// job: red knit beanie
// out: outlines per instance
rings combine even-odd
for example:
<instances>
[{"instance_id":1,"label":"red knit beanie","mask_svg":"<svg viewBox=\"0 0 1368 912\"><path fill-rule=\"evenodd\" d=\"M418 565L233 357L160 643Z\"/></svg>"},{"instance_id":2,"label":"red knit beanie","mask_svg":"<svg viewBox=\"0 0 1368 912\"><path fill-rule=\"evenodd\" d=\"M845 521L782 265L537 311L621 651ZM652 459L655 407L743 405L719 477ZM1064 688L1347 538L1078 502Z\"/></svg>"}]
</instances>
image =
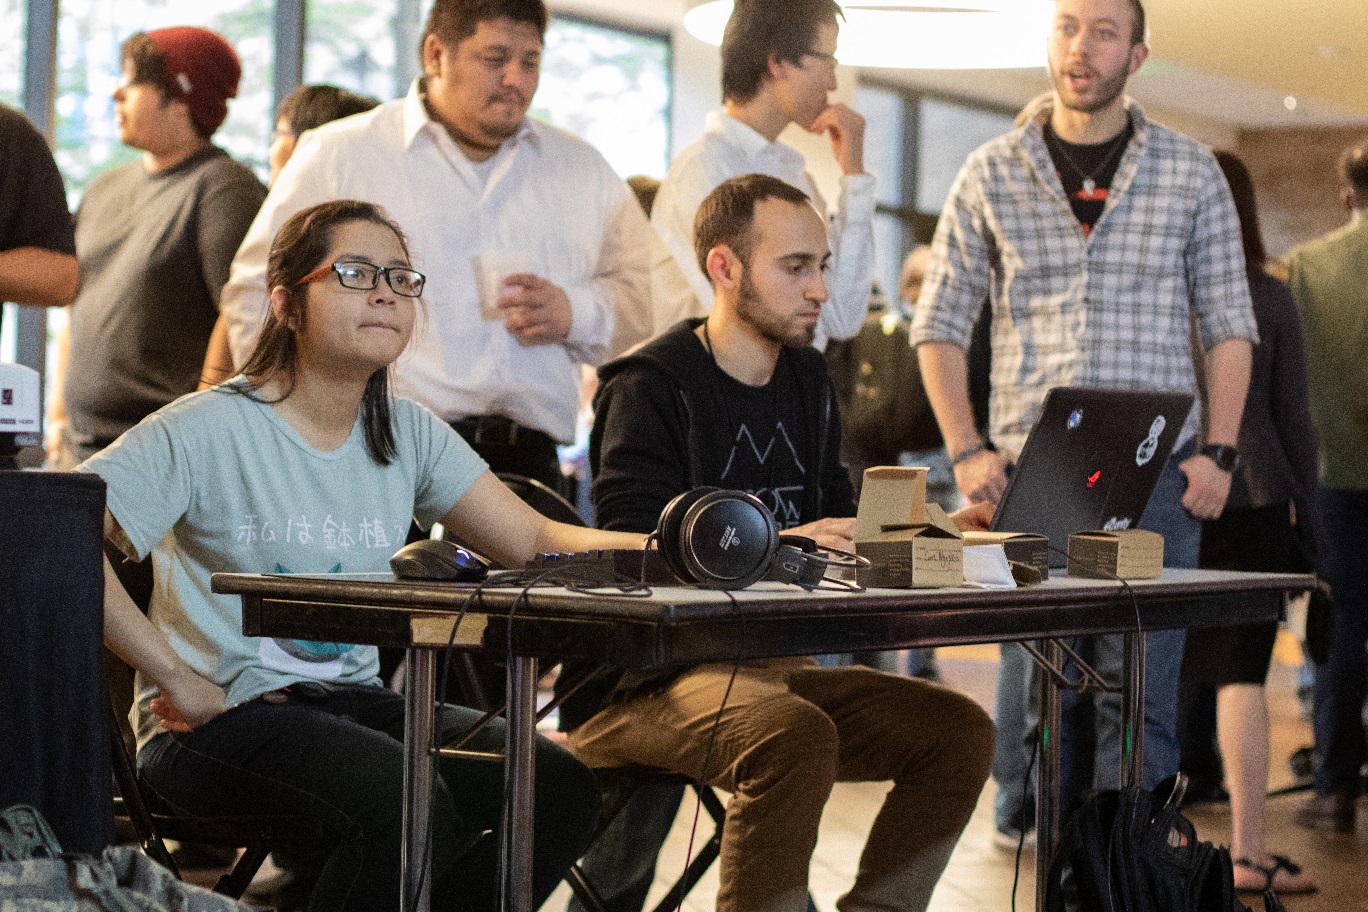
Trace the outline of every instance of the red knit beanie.
<instances>
[{"instance_id":1,"label":"red knit beanie","mask_svg":"<svg viewBox=\"0 0 1368 912\"><path fill-rule=\"evenodd\" d=\"M200 128L209 133L217 130L227 116L227 98L236 97L241 73L240 60L231 45L218 34L198 27L180 26L149 31L147 35L165 59L171 82L180 92L179 97L187 104L191 118Z\"/></svg>"}]
</instances>

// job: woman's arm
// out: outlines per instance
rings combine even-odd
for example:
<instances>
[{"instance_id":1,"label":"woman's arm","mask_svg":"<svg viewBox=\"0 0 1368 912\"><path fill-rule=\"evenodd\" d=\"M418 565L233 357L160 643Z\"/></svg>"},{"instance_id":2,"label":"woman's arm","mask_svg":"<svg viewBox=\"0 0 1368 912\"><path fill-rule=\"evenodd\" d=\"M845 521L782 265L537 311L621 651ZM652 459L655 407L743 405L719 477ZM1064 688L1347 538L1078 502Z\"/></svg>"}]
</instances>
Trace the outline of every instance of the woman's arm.
<instances>
[{"instance_id":1,"label":"woman's arm","mask_svg":"<svg viewBox=\"0 0 1368 912\"><path fill-rule=\"evenodd\" d=\"M166 637L142 612L129 597L107 557L105 557L104 626L104 643L121 659L147 677L160 689L162 696L152 701L152 710L163 718L163 728L174 731L187 731L205 723L226 709L225 695L219 687L201 677L175 653ZM115 540L123 534L112 514L106 511L105 521L106 537Z\"/></svg>"},{"instance_id":2,"label":"woman's arm","mask_svg":"<svg viewBox=\"0 0 1368 912\"><path fill-rule=\"evenodd\" d=\"M636 549L644 546L645 536L640 534L611 532L553 522L535 511L511 491L490 472L485 471L442 519L443 524L479 550L506 567L521 568L526 562L543 553L565 553L612 548Z\"/></svg>"}]
</instances>

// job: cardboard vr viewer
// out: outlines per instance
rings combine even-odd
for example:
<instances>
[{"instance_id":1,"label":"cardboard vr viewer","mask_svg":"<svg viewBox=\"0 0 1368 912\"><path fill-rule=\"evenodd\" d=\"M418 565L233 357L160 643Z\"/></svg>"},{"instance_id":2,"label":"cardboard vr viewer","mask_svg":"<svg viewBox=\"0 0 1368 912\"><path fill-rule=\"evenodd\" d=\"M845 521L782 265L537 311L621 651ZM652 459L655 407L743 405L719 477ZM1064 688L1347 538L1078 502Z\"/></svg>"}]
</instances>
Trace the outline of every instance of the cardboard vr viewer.
<instances>
[{"instance_id":1,"label":"cardboard vr viewer","mask_svg":"<svg viewBox=\"0 0 1368 912\"><path fill-rule=\"evenodd\" d=\"M1161 534L1144 530L1132 529L1121 531L1089 531L1073 533L1069 536L1067 575L1075 577L1114 579L1153 579L1162 576L1164 557L1164 540Z\"/></svg>"},{"instance_id":2,"label":"cardboard vr viewer","mask_svg":"<svg viewBox=\"0 0 1368 912\"><path fill-rule=\"evenodd\" d=\"M963 584L963 537L939 505L926 502L926 479L929 469L921 467L875 467L865 470L854 532L856 554L870 560L870 566L858 569L857 578L860 585L870 588L954 587Z\"/></svg>"}]
</instances>

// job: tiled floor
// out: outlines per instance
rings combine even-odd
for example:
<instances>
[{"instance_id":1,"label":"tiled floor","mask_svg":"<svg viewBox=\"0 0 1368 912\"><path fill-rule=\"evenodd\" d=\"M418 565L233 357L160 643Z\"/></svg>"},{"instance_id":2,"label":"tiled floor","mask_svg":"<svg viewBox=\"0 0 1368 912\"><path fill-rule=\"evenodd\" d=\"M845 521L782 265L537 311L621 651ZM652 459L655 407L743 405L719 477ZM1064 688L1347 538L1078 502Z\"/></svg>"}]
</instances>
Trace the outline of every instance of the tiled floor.
<instances>
[{"instance_id":1,"label":"tiled floor","mask_svg":"<svg viewBox=\"0 0 1368 912\"><path fill-rule=\"evenodd\" d=\"M1308 833L1290 823L1291 810L1301 795L1272 799L1269 808L1269 848L1298 860L1322 887L1317 895L1285 898L1289 912L1322 912L1368 909L1368 806L1363 807L1357 834L1340 836ZM1011 908L1014 855L991 844L993 784L991 780L930 904L932 912L1002 912ZM833 912L837 898L847 889L853 877L860 846L887 787L880 784L840 785L828 805L812 867L811 890L821 912ZM1310 742L1310 726L1297 717L1293 667L1275 659L1269 690L1274 728L1270 788L1291 785L1292 778L1285 761L1294 749ZM991 707L996 683L996 647L967 647L939 651L940 665L945 680ZM687 802L660 859L661 874L672 879L683 867L693 806ZM1188 813L1203 840L1229 842L1229 808L1222 805L1195 808ZM710 912L717 887L716 866L683 904L686 912ZM1022 861L1016 908L1025 912L1033 909L1034 857L1028 851ZM569 892L564 886L544 907L549 912L561 912ZM1294 662L1295 649L1280 644L1279 657ZM650 900L654 903L664 888L658 885Z\"/></svg>"}]
</instances>

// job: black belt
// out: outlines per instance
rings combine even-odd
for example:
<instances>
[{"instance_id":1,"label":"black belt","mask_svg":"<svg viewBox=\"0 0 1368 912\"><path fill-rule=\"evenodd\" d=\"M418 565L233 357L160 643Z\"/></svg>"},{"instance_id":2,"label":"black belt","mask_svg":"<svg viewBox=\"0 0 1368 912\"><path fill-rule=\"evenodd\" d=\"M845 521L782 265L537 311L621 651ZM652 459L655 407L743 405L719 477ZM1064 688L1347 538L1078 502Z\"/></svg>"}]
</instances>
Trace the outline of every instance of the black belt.
<instances>
[{"instance_id":1,"label":"black belt","mask_svg":"<svg viewBox=\"0 0 1368 912\"><path fill-rule=\"evenodd\" d=\"M517 447L554 447L555 443L549 435L542 431L527 427L500 414L462 418L451 422L452 428L473 445Z\"/></svg>"}]
</instances>

